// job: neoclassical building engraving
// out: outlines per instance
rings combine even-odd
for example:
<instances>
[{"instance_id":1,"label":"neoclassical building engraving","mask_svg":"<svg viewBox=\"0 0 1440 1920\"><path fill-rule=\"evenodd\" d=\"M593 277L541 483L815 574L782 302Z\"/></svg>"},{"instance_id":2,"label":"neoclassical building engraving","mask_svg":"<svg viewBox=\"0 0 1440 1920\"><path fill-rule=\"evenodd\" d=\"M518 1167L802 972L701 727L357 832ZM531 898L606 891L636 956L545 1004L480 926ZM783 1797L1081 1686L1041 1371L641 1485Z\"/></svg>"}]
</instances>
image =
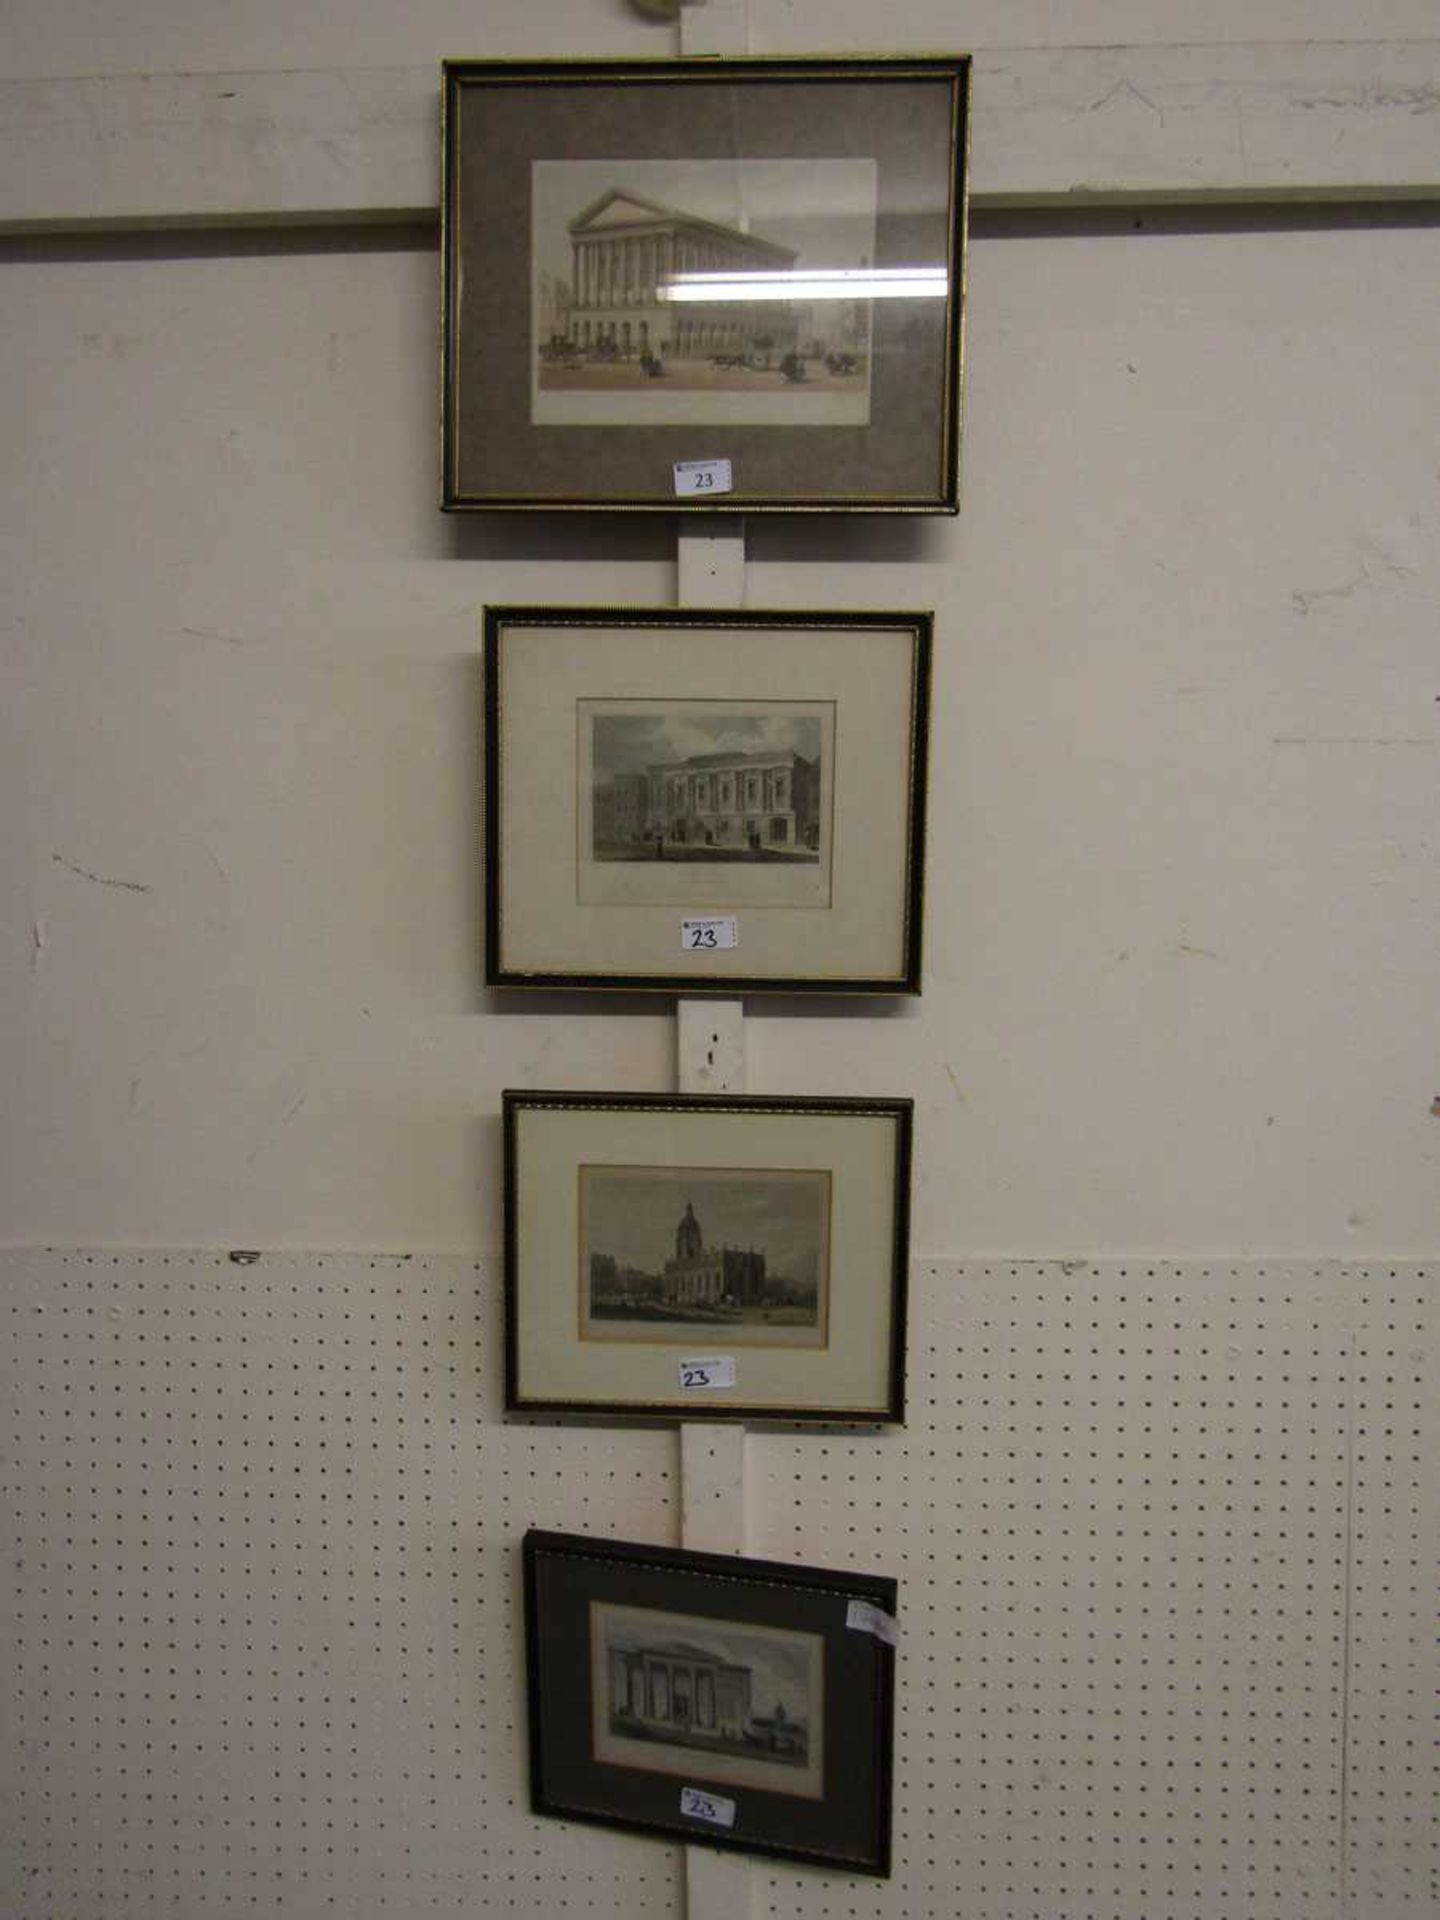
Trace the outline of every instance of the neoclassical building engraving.
<instances>
[{"instance_id":1,"label":"neoclassical building engraving","mask_svg":"<svg viewBox=\"0 0 1440 1920\"><path fill-rule=\"evenodd\" d=\"M603 859L609 851L620 855L640 842L744 854L774 851L817 857L820 837L820 763L790 749L744 753L707 753L649 766L641 773L619 774L596 785L594 800L594 854Z\"/></svg>"},{"instance_id":2,"label":"neoclassical building engraving","mask_svg":"<svg viewBox=\"0 0 1440 1920\"><path fill-rule=\"evenodd\" d=\"M749 1667L721 1659L682 1641L641 1646L612 1641L609 1647L611 1721L619 1731L628 1723L662 1736L683 1737L692 1733L734 1743L743 1742L751 1717L752 1676Z\"/></svg>"},{"instance_id":3,"label":"neoclassical building engraving","mask_svg":"<svg viewBox=\"0 0 1440 1920\"><path fill-rule=\"evenodd\" d=\"M782 302L671 303L660 298L662 288L684 273L791 271L798 256L794 250L615 187L586 206L567 226L571 247L570 306L562 321L558 310L552 321L551 351L564 342L581 354L629 358L745 354L764 341L766 354L786 355L797 345L798 321L794 310Z\"/></svg>"},{"instance_id":4,"label":"neoclassical building engraving","mask_svg":"<svg viewBox=\"0 0 1440 1920\"><path fill-rule=\"evenodd\" d=\"M808 1727L777 1698L770 1713L754 1712L755 1677L751 1666L723 1658L683 1640L650 1644L612 1639L608 1646L611 1729L617 1733L639 1734L708 1749L730 1745L765 1754L769 1759L804 1764L808 1753Z\"/></svg>"},{"instance_id":5,"label":"neoclassical building engraving","mask_svg":"<svg viewBox=\"0 0 1440 1920\"><path fill-rule=\"evenodd\" d=\"M877 163L864 157L660 160L614 153L602 158L531 161L531 420L534 425L866 426L870 422L872 299L834 274L863 275L875 260L878 189Z\"/></svg>"}]
</instances>

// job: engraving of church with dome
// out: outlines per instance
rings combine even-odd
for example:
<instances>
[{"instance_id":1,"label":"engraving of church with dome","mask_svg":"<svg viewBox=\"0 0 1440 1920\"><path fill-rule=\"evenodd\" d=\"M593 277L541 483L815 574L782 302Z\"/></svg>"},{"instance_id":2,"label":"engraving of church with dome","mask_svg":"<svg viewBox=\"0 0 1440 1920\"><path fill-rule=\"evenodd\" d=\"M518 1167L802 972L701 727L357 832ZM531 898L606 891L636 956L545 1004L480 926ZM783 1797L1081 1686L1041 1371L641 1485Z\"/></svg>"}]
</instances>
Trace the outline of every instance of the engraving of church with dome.
<instances>
[{"instance_id":1,"label":"engraving of church with dome","mask_svg":"<svg viewBox=\"0 0 1440 1920\"><path fill-rule=\"evenodd\" d=\"M584 1166L580 1169L581 1337L648 1342L691 1342L707 1329L741 1345L824 1346L827 1340L830 1174L819 1170Z\"/></svg>"}]
</instances>

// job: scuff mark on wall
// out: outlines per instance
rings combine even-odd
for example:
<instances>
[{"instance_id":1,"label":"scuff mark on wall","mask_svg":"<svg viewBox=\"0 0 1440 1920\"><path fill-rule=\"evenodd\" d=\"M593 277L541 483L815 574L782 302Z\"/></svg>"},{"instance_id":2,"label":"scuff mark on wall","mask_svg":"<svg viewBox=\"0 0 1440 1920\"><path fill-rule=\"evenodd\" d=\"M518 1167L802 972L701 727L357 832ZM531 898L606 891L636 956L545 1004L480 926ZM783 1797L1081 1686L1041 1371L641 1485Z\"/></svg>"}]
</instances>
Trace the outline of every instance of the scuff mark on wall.
<instances>
[{"instance_id":1,"label":"scuff mark on wall","mask_svg":"<svg viewBox=\"0 0 1440 1920\"><path fill-rule=\"evenodd\" d=\"M1301 110L1361 111L1398 109L1414 114L1424 114L1440 110L1440 88L1430 84L1403 86L1382 83L1355 87L1324 94L1308 95L1290 94L1290 104Z\"/></svg>"},{"instance_id":2,"label":"scuff mark on wall","mask_svg":"<svg viewBox=\"0 0 1440 1920\"><path fill-rule=\"evenodd\" d=\"M1272 744L1279 746L1357 746L1377 748L1416 747L1433 749L1440 745L1440 739L1417 736L1368 736L1272 735Z\"/></svg>"},{"instance_id":3,"label":"scuff mark on wall","mask_svg":"<svg viewBox=\"0 0 1440 1920\"><path fill-rule=\"evenodd\" d=\"M269 1147L277 1130L289 1124L304 1105L307 1097L307 1090L302 1089L292 1097L273 1120L266 1124L252 1149L245 1157L245 1166L252 1166L263 1152Z\"/></svg>"},{"instance_id":4,"label":"scuff mark on wall","mask_svg":"<svg viewBox=\"0 0 1440 1920\"><path fill-rule=\"evenodd\" d=\"M1361 571L1352 578L1331 587L1293 590L1290 597L1292 608L1301 616L1308 615L1314 606L1325 601L1349 598L1362 590L1392 588L1414 577L1414 570L1374 546L1368 546L1362 554Z\"/></svg>"},{"instance_id":5,"label":"scuff mark on wall","mask_svg":"<svg viewBox=\"0 0 1440 1920\"><path fill-rule=\"evenodd\" d=\"M37 972L43 960L46 948L46 930L44 921L37 917L32 924L32 945L30 959L30 972Z\"/></svg>"},{"instance_id":6,"label":"scuff mark on wall","mask_svg":"<svg viewBox=\"0 0 1440 1920\"><path fill-rule=\"evenodd\" d=\"M259 644L246 636L238 635L207 629L199 629L188 626L182 626L179 632L188 637L210 640L227 645L242 647Z\"/></svg>"},{"instance_id":7,"label":"scuff mark on wall","mask_svg":"<svg viewBox=\"0 0 1440 1920\"><path fill-rule=\"evenodd\" d=\"M1086 112L1094 112L1125 96L1132 97L1156 115L1163 125L1164 113L1157 103L1140 90L1127 78L1122 76L1105 92L1088 105Z\"/></svg>"},{"instance_id":8,"label":"scuff mark on wall","mask_svg":"<svg viewBox=\"0 0 1440 1920\"><path fill-rule=\"evenodd\" d=\"M124 890L147 894L153 891L148 884L101 875L76 864L54 851L52 860L71 873L94 883Z\"/></svg>"}]
</instances>

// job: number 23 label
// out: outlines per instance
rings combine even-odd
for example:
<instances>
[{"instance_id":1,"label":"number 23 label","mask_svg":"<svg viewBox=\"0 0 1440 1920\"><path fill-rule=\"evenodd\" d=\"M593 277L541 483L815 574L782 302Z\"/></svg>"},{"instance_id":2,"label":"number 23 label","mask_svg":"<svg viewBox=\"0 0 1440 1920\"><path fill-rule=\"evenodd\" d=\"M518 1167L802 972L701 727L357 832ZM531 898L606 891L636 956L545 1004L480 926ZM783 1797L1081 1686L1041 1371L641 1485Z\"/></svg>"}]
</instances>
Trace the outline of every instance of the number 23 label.
<instances>
[{"instance_id":1,"label":"number 23 label","mask_svg":"<svg viewBox=\"0 0 1440 1920\"><path fill-rule=\"evenodd\" d=\"M700 495L729 493L733 486L731 462L727 459L674 462L674 480L676 496L681 498Z\"/></svg>"},{"instance_id":2,"label":"number 23 label","mask_svg":"<svg viewBox=\"0 0 1440 1920\"><path fill-rule=\"evenodd\" d=\"M714 951L735 949L738 944L738 925L734 917L699 917L682 919L681 926L682 948L686 951Z\"/></svg>"},{"instance_id":3,"label":"number 23 label","mask_svg":"<svg viewBox=\"0 0 1440 1920\"><path fill-rule=\"evenodd\" d=\"M735 1387L736 1381L736 1361L732 1355L698 1358L681 1358L678 1363L679 1387L682 1392L715 1390Z\"/></svg>"},{"instance_id":4,"label":"number 23 label","mask_svg":"<svg viewBox=\"0 0 1440 1920\"><path fill-rule=\"evenodd\" d=\"M682 1786L680 1798L680 1809L683 1816L726 1828L734 1827L737 1803L730 1798Z\"/></svg>"}]
</instances>

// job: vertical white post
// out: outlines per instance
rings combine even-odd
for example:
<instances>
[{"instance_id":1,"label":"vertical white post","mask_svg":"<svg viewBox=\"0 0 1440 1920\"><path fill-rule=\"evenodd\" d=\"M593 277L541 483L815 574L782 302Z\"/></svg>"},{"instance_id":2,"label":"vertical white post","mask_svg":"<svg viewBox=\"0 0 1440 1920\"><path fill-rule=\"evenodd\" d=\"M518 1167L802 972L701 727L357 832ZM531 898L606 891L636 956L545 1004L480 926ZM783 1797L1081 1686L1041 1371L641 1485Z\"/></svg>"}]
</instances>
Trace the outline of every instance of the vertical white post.
<instances>
[{"instance_id":1,"label":"vertical white post","mask_svg":"<svg viewBox=\"0 0 1440 1920\"><path fill-rule=\"evenodd\" d=\"M681 517L678 545L678 604L683 607L739 607L745 605L745 532L743 516L686 515ZM679 25L680 51L683 56L744 55L749 49L749 0L682 0ZM697 442L691 457L698 459L727 457L724 445Z\"/></svg>"},{"instance_id":2,"label":"vertical white post","mask_svg":"<svg viewBox=\"0 0 1440 1920\"><path fill-rule=\"evenodd\" d=\"M720 1553L742 1553L746 1547L745 1478L745 1431L742 1423L686 1422L681 1426L682 1532L685 1546L696 1550Z\"/></svg>"},{"instance_id":3,"label":"vertical white post","mask_svg":"<svg viewBox=\"0 0 1440 1920\"><path fill-rule=\"evenodd\" d=\"M680 606L707 608L742 607L745 603L745 524L743 515L725 516L707 514L683 517L678 534L677 597Z\"/></svg>"},{"instance_id":4,"label":"vertical white post","mask_svg":"<svg viewBox=\"0 0 1440 1920\"><path fill-rule=\"evenodd\" d=\"M747 1550L745 1462L746 1438L743 1423L685 1422L680 1426L681 1539L685 1547L701 1551L738 1554ZM736 1000L692 1000L680 1000L677 1009L677 1076L681 1093L719 1093L744 1090L743 1002ZM686 1920L751 1920L753 1885L749 1862L736 1855L692 1845L686 1849Z\"/></svg>"},{"instance_id":5,"label":"vertical white post","mask_svg":"<svg viewBox=\"0 0 1440 1920\"><path fill-rule=\"evenodd\" d=\"M683 1422L680 1431L682 1544L695 1550L740 1554L746 1550L745 1431L739 1423ZM721 1094L743 1090L745 1082L743 1001L683 1000L677 1006L677 1079L680 1092ZM743 516L680 516L676 597L681 607L739 607L745 604L745 528ZM748 1920L753 1912L753 1885L749 1862L738 1856L694 1845L686 1849L686 1920ZM748 0L682 0L680 32L681 54L739 54L748 50ZM724 447L696 447L694 458L723 457Z\"/></svg>"},{"instance_id":6,"label":"vertical white post","mask_svg":"<svg viewBox=\"0 0 1440 1920\"><path fill-rule=\"evenodd\" d=\"M720 1094L745 1090L745 1043L742 1000L682 999L677 1004L677 1089L686 1094Z\"/></svg>"}]
</instances>

